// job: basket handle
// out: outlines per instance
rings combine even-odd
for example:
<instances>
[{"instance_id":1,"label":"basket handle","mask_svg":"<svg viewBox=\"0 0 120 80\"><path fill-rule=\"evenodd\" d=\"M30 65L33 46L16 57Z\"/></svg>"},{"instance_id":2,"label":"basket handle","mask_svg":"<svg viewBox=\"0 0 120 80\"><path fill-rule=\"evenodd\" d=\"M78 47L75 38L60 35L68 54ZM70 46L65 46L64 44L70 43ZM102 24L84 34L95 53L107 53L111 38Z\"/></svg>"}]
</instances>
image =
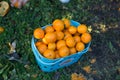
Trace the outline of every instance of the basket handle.
<instances>
[{"instance_id":1,"label":"basket handle","mask_svg":"<svg viewBox=\"0 0 120 80\"><path fill-rule=\"evenodd\" d=\"M80 25L81 24L73 20L70 20L71 25L74 25L76 27Z\"/></svg>"}]
</instances>

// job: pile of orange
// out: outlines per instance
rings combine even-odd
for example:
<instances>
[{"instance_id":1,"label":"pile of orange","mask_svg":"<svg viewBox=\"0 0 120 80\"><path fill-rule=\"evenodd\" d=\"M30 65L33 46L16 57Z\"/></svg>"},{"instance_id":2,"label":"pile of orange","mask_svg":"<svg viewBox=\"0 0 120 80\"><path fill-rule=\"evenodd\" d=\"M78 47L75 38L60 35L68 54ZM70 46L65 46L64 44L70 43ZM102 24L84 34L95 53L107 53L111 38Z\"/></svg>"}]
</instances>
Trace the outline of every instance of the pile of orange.
<instances>
[{"instance_id":1,"label":"pile of orange","mask_svg":"<svg viewBox=\"0 0 120 80\"><path fill-rule=\"evenodd\" d=\"M91 40L92 38L90 33L88 33L88 29L86 25L84 24L80 24L80 25L76 27L71 25L70 22L70 20L68 19L60 20L62 19L55 19L52 23L52 25L50 26L46 26L46 28L44 29L40 28L40 27L35 29L33 33L34 38L38 39L37 40L37 42L35 44L37 48L40 53L40 54L49 59L53 59L65 57L73 54L77 54L76 53L85 49L85 44L88 44Z\"/></svg>"}]
</instances>

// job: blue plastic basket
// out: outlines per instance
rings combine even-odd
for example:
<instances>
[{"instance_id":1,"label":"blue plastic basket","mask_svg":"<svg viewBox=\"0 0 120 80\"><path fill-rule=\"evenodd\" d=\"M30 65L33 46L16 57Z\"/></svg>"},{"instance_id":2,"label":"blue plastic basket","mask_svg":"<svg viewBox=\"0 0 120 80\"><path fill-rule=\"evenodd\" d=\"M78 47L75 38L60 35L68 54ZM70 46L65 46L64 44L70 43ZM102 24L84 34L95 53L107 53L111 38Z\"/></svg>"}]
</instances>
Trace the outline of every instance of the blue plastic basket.
<instances>
[{"instance_id":1,"label":"blue plastic basket","mask_svg":"<svg viewBox=\"0 0 120 80\"><path fill-rule=\"evenodd\" d=\"M33 53L34 53L35 58L38 65L41 69L42 71L46 72L50 72L58 69L63 67L68 66L78 61L83 54L87 52L90 46L91 42L85 45L85 49L83 51L79 52L78 52L75 54L73 54L63 58L53 59L48 59L42 56L39 52L35 45L36 40L37 41L33 36L32 38L31 45ZM79 25L81 24L75 21L71 20L71 25L77 27ZM43 29L47 26L45 26L41 28L43 28Z\"/></svg>"}]
</instances>

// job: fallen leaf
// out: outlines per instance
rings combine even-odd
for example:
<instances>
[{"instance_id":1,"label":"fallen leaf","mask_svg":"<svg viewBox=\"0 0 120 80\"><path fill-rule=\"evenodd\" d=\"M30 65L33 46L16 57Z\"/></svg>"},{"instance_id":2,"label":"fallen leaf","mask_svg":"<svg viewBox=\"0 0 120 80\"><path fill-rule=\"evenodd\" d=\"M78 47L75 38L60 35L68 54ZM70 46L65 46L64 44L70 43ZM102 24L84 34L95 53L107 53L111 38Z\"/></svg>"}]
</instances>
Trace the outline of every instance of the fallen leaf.
<instances>
[{"instance_id":1,"label":"fallen leaf","mask_svg":"<svg viewBox=\"0 0 120 80\"><path fill-rule=\"evenodd\" d=\"M92 32L92 27L90 26L88 26L88 32Z\"/></svg>"},{"instance_id":2,"label":"fallen leaf","mask_svg":"<svg viewBox=\"0 0 120 80\"><path fill-rule=\"evenodd\" d=\"M100 31L98 30L94 30L95 33L100 33Z\"/></svg>"},{"instance_id":3,"label":"fallen leaf","mask_svg":"<svg viewBox=\"0 0 120 80\"><path fill-rule=\"evenodd\" d=\"M9 3L5 1L2 1L0 0L0 16L4 17L8 12L10 8Z\"/></svg>"},{"instance_id":4,"label":"fallen leaf","mask_svg":"<svg viewBox=\"0 0 120 80\"><path fill-rule=\"evenodd\" d=\"M97 74L97 71L95 70L91 72L93 73L91 74Z\"/></svg>"},{"instance_id":5,"label":"fallen leaf","mask_svg":"<svg viewBox=\"0 0 120 80\"><path fill-rule=\"evenodd\" d=\"M96 62L96 58L92 59L91 59L90 63L92 64Z\"/></svg>"},{"instance_id":6,"label":"fallen leaf","mask_svg":"<svg viewBox=\"0 0 120 80\"><path fill-rule=\"evenodd\" d=\"M77 73L73 73L71 76L71 80L77 80L78 76L78 74Z\"/></svg>"},{"instance_id":7,"label":"fallen leaf","mask_svg":"<svg viewBox=\"0 0 120 80\"><path fill-rule=\"evenodd\" d=\"M32 74L32 77L35 78L39 75L37 74Z\"/></svg>"},{"instance_id":8,"label":"fallen leaf","mask_svg":"<svg viewBox=\"0 0 120 80\"><path fill-rule=\"evenodd\" d=\"M30 66L26 64L23 66L27 69L30 69Z\"/></svg>"},{"instance_id":9,"label":"fallen leaf","mask_svg":"<svg viewBox=\"0 0 120 80\"><path fill-rule=\"evenodd\" d=\"M88 51L90 51L91 53L92 49L91 46Z\"/></svg>"},{"instance_id":10,"label":"fallen leaf","mask_svg":"<svg viewBox=\"0 0 120 80\"><path fill-rule=\"evenodd\" d=\"M71 76L71 80L87 80L85 76L84 75L80 73L81 74L73 73Z\"/></svg>"},{"instance_id":11,"label":"fallen leaf","mask_svg":"<svg viewBox=\"0 0 120 80\"><path fill-rule=\"evenodd\" d=\"M120 11L120 8L118 8L118 11Z\"/></svg>"},{"instance_id":12,"label":"fallen leaf","mask_svg":"<svg viewBox=\"0 0 120 80\"><path fill-rule=\"evenodd\" d=\"M87 66L83 67L83 69L86 73L90 73L91 71L91 67L90 66Z\"/></svg>"},{"instance_id":13,"label":"fallen leaf","mask_svg":"<svg viewBox=\"0 0 120 80\"><path fill-rule=\"evenodd\" d=\"M0 33L4 32L4 28L2 27L0 27Z\"/></svg>"},{"instance_id":14,"label":"fallen leaf","mask_svg":"<svg viewBox=\"0 0 120 80\"><path fill-rule=\"evenodd\" d=\"M78 79L79 80L87 80L85 76L83 74L79 74Z\"/></svg>"}]
</instances>

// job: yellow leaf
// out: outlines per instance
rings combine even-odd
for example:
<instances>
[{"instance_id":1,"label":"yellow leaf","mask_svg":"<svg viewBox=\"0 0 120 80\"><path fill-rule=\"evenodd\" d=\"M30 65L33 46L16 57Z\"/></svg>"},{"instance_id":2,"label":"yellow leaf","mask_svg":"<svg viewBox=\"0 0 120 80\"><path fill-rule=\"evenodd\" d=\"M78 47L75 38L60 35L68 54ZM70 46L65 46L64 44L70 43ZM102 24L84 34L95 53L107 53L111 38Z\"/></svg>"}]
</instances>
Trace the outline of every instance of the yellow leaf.
<instances>
[{"instance_id":1,"label":"yellow leaf","mask_svg":"<svg viewBox=\"0 0 120 80\"><path fill-rule=\"evenodd\" d=\"M37 78L38 74L32 74L33 79L34 78Z\"/></svg>"},{"instance_id":2,"label":"yellow leaf","mask_svg":"<svg viewBox=\"0 0 120 80\"><path fill-rule=\"evenodd\" d=\"M0 27L0 33L4 32L4 28L2 27Z\"/></svg>"},{"instance_id":3,"label":"yellow leaf","mask_svg":"<svg viewBox=\"0 0 120 80\"><path fill-rule=\"evenodd\" d=\"M83 67L83 69L86 73L90 73L91 71L91 67L90 66L87 66Z\"/></svg>"},{"instance_id":4,"label":"yellow leaf","mask_svg":"<svg viewBox=\"0 0 120 80\"><path fill-rule=\"evenodd\" d=\"M87 80L85 76L84 75L80 73L81 74L73 73L71 76L71 80Z\"/></svg>"},{"instance_id":5,"label":"yellow leaf","mask_svg":"<svg viewBox=\"0 0 120 80\"><path fill-rule=\"evenodd\" d=\"M95 57L94 59L91 59L90 63L92 63L92 64L96 62L96 61Z\"/></svg>"},{"instance_id":6,"label":"yellow leaf","mask_svg":"<svg viewBox=\"0 0 120 80\"><path fill-rule=\"evenodd\" d=\"M92 27L90 26L88 26L88 32L92 32Z\"/></svg>"}]
</instances>

